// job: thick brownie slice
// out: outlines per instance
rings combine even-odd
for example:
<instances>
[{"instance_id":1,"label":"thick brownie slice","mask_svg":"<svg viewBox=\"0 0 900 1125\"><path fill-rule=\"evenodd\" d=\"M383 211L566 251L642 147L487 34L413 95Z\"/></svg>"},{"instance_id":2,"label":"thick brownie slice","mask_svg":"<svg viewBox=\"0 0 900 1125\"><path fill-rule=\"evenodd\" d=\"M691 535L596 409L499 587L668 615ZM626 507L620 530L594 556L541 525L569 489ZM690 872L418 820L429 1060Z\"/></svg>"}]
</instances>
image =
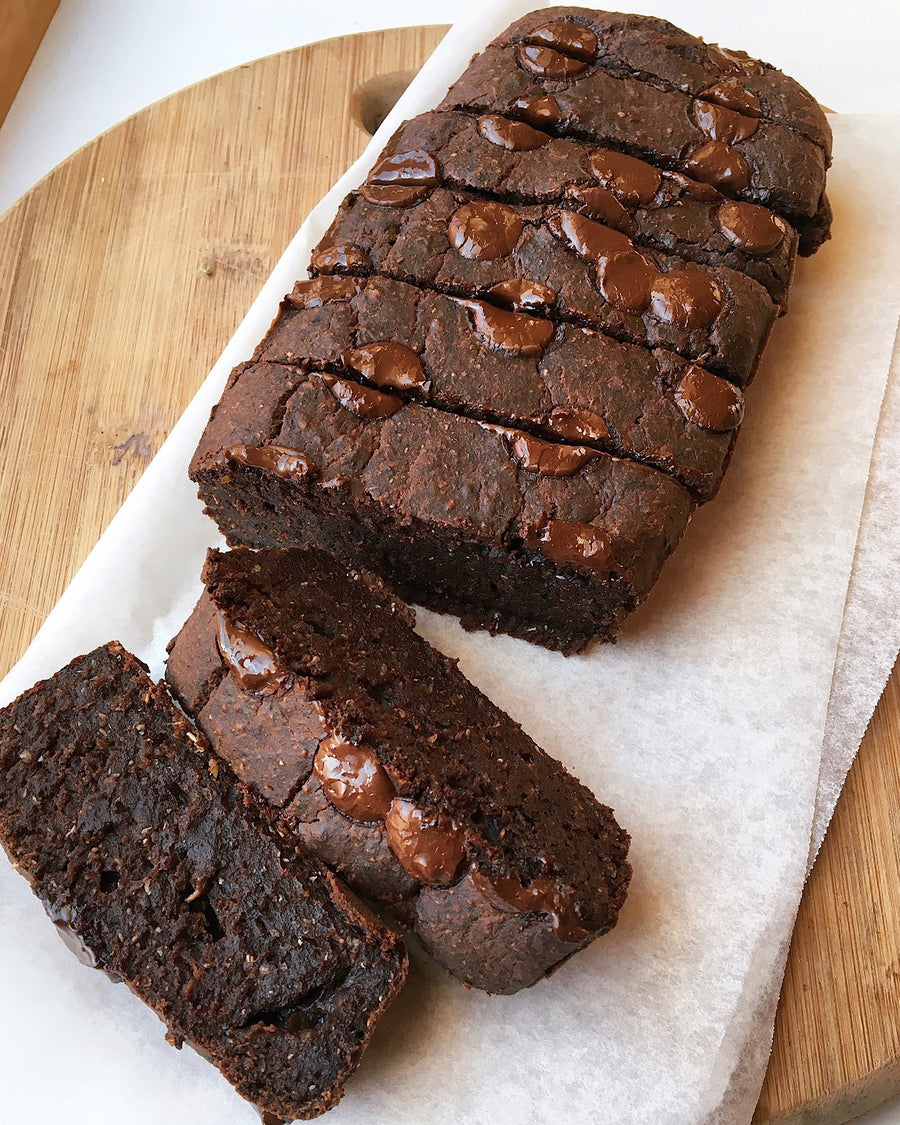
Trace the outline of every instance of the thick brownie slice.
<instances>
[{"instance_id":1,"label":"thick brownie slice","mask_svg":"<svg viewBox=\"0 0 900 1125\"><path fill-rule=\"evenodd\" d=\"M0 841L68 940L83 943L90 962L125 981L166 1022L171 1042L192 1042L268 1120L316 1116L337 1102L379 1019L406 979L406 953L402 942L362 908L313 857L275 829L274 818L206 747L205 741L134 657L115 642L78 659L0 712Z\"/></svg>"},{"instance_id":2,"label":"thick brownie slice","mask_svg":"<svg viewBox=\"0 0 900 1125\"><path fill-rule=\"evenodd\" d=\"M219 752L243 779L283 813L286 824L318 856L341 872L356 889L395 906L435 958L462 980L491 992L508 994L537 981L561 960L614 925L629 882L628 839L607 808L463 677L455 663L437 652L413 631L414 615L372 576L350 572L321 550L236 552L210 552L203 575L208 589L171 648L167 679Z\"/></svg>"},{"instance_id":3,"label":"thick brownie slice","mask_svg":"<svg viewBox=\"0 0 900 1125\"><path fill-rule=\"evenodd\" d=\"M725 195L763 205L786 217L799 229L806 253L828 237L828 211L824 195L825 173L831 155L824 141L831 136L825 116L805 90L765 64L684 36L684 44L660 49L683 57L670 63L673 69L701 71L711 79L706 89L689 92L627 63L626 55L640 56L642 35L645 41L644 54L660 57L659 22L646 17L626 17L626 32L613 36L612 55L607 51L606 33L618 17L575 8L533 12L505 32L477 56L450 90L441 108L504 114L532 122L538 115L547 131L575 136L630 153L718 187ZM785 108L782 117L766 117L780 100ZM803 133L785 123L793 118L802 124ZM692 51L698 62L686 69Z\"/></svg>"},{"instance_id":4,"label":"thick brownie slice","mask_svg":"<svg viewBox=\"0 0 900 1125\"><path fill-rule=\"evenodd\" d=\"M190 469L207 508L231 543L258 546L317 545L353 564L375 570L403 596L436 609L461 614L465 625L510 633L565 652L579 651L593 638L612 640L620 621L647 595L664 561L679 540L694 507L689 493L672 478L654 469L582 447L553 444L515 430L492 426L416 404L331 374L307 373L271 363L238 367L201 440Z\"/></svg>"},{"instance_id":5,"label":"thick brownie slice","mask_svg":"<svg viewBox=\"0 0 900 1125\"><path fill-rule=\"evenodd\" d=\"M631 237L636 244L703 264L733 268L762 284L778 304L785 309L797 246L797 234L787 221L758 205L728 199L712 186L629 156L570 138L555 137L540 128L494 114L480 116L454 112L423 113L401 125L386 146L387 157L377 162L369 181L379 178L385 160L405 152L429 152L434 158L439 186L485 193L499 202L552 205L582 212ZM378 205L377 185L370 182L362 189L372 206Z\"/></svg>"},{"instance_id":6,"label":"thick brownie slice","mask_svg":"<svg viewBox=\"0 0 900 1125\"><path fill-rule=\"evenodd\" d=\"M549 316L598 329L618 340L671 350L743 385L751 379L778 310L765 290L751 279L731 269L688 262L675 256L637 248L626 234L575 209L512 205L462 192L437 189L415 205L391 208L370 203L363 193L350 195L312 257L313 272L377 273L463 297L484 297L494 285L520 281L542 286L541 299L532 302Z\"/></svg>"},{"instance_id":7,"label":"thick brownie slice","mask_svg":"<svg viewBox=\"0 0 900 1125\"><path fill-rule=\"evenodd\" d=\"M380 276L362 282L322 279L298 283L257 352L255 359L330 371L442 409L528 430L548 439L590 446L651 464L672 474L702 500L709 499L720 484L744 410L742 391L712 373L669 352L621 344L604 335L567 324L552 326L545 319L510 313L489 301L459 301ZM535 284L524 293L540 306L542 285ZM513 351L498 351L494 345L505 342L516 345ZM504 291L510 297L515 287L507 284Z\"/></svg>"}]
</instances>

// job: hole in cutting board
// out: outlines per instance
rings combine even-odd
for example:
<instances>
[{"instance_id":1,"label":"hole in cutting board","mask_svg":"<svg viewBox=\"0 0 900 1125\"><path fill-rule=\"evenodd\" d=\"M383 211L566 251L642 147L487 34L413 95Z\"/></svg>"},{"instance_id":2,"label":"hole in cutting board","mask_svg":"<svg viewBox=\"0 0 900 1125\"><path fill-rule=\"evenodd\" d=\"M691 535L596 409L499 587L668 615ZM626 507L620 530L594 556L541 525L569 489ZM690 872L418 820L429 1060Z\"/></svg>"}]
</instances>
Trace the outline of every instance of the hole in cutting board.
<instances>
[{"instance_id":1,"label":"hole in cutting board","mask_svg":"<svg viewBox=\"0 0 900 1125\"><path fill-rule=\"evenodd\" d=\"M416 75L417 70L403 70L376 76L356 88L352 93L350 99L350 114L370 135L374 134L396 102Z\"/></svg>"}]
</instances>

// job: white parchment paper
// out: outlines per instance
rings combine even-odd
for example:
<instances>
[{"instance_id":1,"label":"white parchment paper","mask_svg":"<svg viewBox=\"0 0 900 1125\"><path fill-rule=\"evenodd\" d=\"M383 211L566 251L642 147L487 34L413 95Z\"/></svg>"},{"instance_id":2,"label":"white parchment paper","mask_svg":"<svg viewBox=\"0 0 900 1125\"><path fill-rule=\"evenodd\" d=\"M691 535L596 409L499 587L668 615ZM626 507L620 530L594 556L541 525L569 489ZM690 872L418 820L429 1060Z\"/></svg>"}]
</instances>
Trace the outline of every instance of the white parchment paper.
<instances>
[{"instance_id":1,"label":"white parchment paper","mask_svg":"<svg viewBox=\"0 0 900 1125\"><path fill-rule=\"evenodd\" d=\"M384 1021L344 1100L330 1118L337 1122L583 1123L593 1125L674 1125L749 1120L768 1050L773 1000L806 870L832 676L898 311L900 129L890 119L835 118L836 145L829 190L835 209L835 241L799 265L790 316L780 323L748 400L748 415L728 477L717 500L699 511L646 606L627 623L618 645L568 660L512 639L463 633L453 619L419 612L420 629L614 809L633 837L634 882L618 928L538 986L513 998L493 998L461 988L416 952L410 985ZM359 182L398 121L436 103L475 50L530 4L493 7L450 33L361 159L305 223L207 381L0 692L2 703L76 654L116 636L161 673L165 647L196 599L204 549L218 540L185 475L187 461L230 367L251 352L347 189ZM190 1125L257 1120L209 1065L164 1045L160 1023L126 990L79 966L62 946L25 882L0 862L0 993L15 1016L0 1025L0 1086L6 1107L34 1115L36 1094L69 1122ZM877 532L856 555L855 604L870 606L887 537Z\"/></svg>"}]
</instances>

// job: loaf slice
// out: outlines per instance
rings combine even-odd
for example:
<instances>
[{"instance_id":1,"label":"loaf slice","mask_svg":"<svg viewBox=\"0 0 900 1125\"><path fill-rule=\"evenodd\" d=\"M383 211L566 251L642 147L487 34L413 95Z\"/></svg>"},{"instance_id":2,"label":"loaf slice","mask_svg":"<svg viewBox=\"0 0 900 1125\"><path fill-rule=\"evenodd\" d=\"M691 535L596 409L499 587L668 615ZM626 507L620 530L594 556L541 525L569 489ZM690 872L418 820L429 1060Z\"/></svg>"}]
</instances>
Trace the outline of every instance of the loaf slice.
<instances>
[{"instance_id":1,"label":"loaf slice","mask_svg":"<svg viewBox=\"0 0 900 1125\"><path fill-rule=\"evenodd\" d=\"M759 205L730 200L713 186L635 158L570 137L557 137L544 129L540 108L523 121L494 114L476 115L451 111L423 113L401 125L387 144L386 153L427 152L435 159L437 183L447 189L478 192L505 203L556 205L582 211L631 237L638 246L678 255L686 260L738 270L762 284L776 303L785 308L797 246L797 234L787 221ZM374 207L379 204L371 180L364 191Z\"/></svg>"},{"instance_id":2,"label":"loaf slice","mask_svg":"<svg viewBox=\"0 0 900 1125\"><path fill-rule=\"evenodd\" d=\"M124 980L165 1022L171 1042L188 1041L211 1060L238 1091L272 1120L316 1117L338 1101L380 1018L405 981L407 958L403 943L357 903L310 854L276 830L270 810L238 782L160 685L153 685L143 665L115 642L78 659L0 712L0 838L15 867L26 876L51 917L97 966Z\"/></svg>"},{"instance_id":3,"label":"loaf slice","mask_svg":"<svg viewBox=\"0 0 900 1125\"><path fill-rule=\"evenodd\" d=\"M438 961L467 983L495 993L510 993L535 982L563 959L614 925L629 883L628 840L608 809L464 678L454 662L438 653L412 630L413 614L369 574L350 572L330 556L315 550L210 552L204 572L206 593L171 647L167 680L207 735L215 751L283 815L287 827L361 892L392 905Z\"/></svg>"},{"instance_id":4,"label":"loaf slice","mask_svg":"<svg viewBox=\"0 0 900 1125\"><path fill-rule=\"evenodd\" d=\"M645 597L684 530L694 505L688 490L663 472L583 447L551 443L507 427L492 426L414 403L335 375L263 363L238 367L202 438L190 468L208 510L231 543L260 547L318 545L349 564L377 571L401 596L441 611L461 613L465 625L510 633L565 652L577 652L595 638L612 640L622 619Z\"/></svg>"},{"instance_id":5,"label":"loaf slice","mask_svg":"<svg viewBox=\"0 0 900 1125\"><path fill-rule=\"evenodd\" d=\"M530 431L548 440L588 446L649 464L672 474L702 502L713 496L724 474L743 414L743 392L709 371L670 352L622 344L594 331L533 316L541 311L541 284L503 284L485 300L457 300L381 276L334 286L330 277L298 283L256 353L256 360L331 372L444 410ZM498 339L508 347L504 352L494 346Z\"/></svg>"}]
</instances>

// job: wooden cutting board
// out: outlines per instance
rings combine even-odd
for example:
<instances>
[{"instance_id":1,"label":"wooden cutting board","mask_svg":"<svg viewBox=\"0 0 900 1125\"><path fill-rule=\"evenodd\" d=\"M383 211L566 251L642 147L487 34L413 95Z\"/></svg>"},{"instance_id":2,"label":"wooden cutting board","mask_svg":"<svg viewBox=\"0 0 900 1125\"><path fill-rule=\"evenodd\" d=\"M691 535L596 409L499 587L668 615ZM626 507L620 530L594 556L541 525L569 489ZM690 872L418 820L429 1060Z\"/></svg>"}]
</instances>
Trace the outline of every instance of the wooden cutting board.
<instances>
[{"instance_id":1,"label":"wooden cutting board","mask_svg":"<svg viewBox=\"0 0 900 1125\"><path fill-rule=\"evenodd\" d=\"M0 220L0 675L16 660L197 389L308 210L361 151L372 129L439 40L443 28L419 28L342 38L279 54L219 75L147 108L86 146L47 176ZM772 1058L755 1122L838 1123L900 1091L900 816L893 795L900 790L900 674L895 670L850 777L800 909L780 1007Z\"/></svg>"}]
</instances>

